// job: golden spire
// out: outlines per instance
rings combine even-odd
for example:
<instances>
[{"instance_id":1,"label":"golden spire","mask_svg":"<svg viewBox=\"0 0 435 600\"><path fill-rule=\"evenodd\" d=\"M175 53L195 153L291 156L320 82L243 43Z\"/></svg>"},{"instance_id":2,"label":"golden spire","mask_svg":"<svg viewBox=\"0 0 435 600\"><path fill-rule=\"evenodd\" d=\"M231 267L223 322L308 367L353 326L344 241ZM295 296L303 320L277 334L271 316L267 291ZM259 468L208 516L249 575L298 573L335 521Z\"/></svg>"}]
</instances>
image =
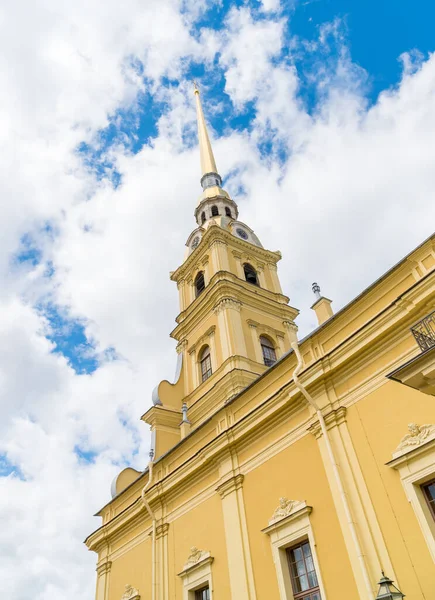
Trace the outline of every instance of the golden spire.
<instances>
[{"instance_id":1,"label":"golden spire","mask_svg":"<svg viewBox=\"0 0 435 600\"><path fill-rule=\"evenodd\" d=\"M221 185L220 177L218 173L210 141L208 134L200 99L200 92L195 81L194 83L194 91L196 103L198 128L198 135L200 150L201 171L202 175L201 183L202 183L204 189L210 186L208 179L210 178L204 178L205 175L214 174L218 176L219 180L218 185ZM213 185L216 185L216 181L213 177Z\"/></svg>"}]
</instances>

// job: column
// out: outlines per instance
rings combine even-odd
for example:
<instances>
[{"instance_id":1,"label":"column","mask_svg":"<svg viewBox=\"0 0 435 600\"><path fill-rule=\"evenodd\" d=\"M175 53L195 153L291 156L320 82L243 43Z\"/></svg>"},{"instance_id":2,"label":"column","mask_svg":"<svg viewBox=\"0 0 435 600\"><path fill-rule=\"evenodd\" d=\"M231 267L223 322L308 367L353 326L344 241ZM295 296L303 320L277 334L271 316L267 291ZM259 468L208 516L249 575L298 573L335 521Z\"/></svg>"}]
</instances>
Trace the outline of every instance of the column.
<instances>
[{"instance_id":1,"label":"column","mask_svg":"<svg viewBox=\"0 0 435 600\"><path fill-rule=\"evenodd\" d=\"M393 568L368 490L350 437L346 421L346 410L343 406L325 415L325 420L329 434L330 440L339 468L343 484L357 532L358 538L363 554L374 596L377 588L376 584L379 572L383 569L392 573L392 577L396 579ZM327 476L354 575L360 595L361 600L366 600L367 593L360 564L355 549L348 523L327 452L319 423L317 422L309 428L318 441L321 455Z\"/></svg>"},{"instance_id":2,"label":"column","mask_svg":"<svg viewBox=\"0 0 435 600\"><path fill-rule=\"evenodd\" d=\"M267 265L272 283L273 287L272 290L273 292L282 294L282 290L279 279L277 273L277 265L273 263L268 263Z\"/></svg>"},{"instance_id":3,"label":"column","mask_svg":"<svg viewBox=\"0 0 435 600\"><path fill-rule=\"evenodd\" d=\"M254 352L255 360L260 363L263 363L263 359L259 337L257 328L257 324L251 321L248 321L248 325L251 333L253 346L254 348Z\"/></svg>"},{"instance_id":4,"label":"column","mask_svg":"<svg viewBox=\"0 0 435 600\"><path fill-rule=\"evenodd\" d=\"M242 264L242 256L239 252L233 251L233 255L235 260L236 268L236 273L239 278L243 280L245 279L244 272Z\"/></svg>"},{"instance_id":5,"label":"column","mask_svg":"<svg viewBox=\"0 0 435 600\"><path fill-rule=\"evenodd\" d=\"M177 283L177 287L179 292L179 296L180 312L182 312L188 305L188 300L186 296L187 287L186 285L186 281L184 280L179 280Z\"/></svg>"},{"instance_id":6,"label":"column","mask_svg":"<svg viewBox=\"0 0 435 600\"><path fill-rule=\"evenodd\" d=\"M229 271L229 264L227 252L227 243L219 239L213 241L210 247L211 251L212 260L215 268L215 272L220 271Z\"/></svg>"},{"instance_id":7,"label":"column","mask_svg":"<svg viewBox=\"0 0 435 600\"><path fill-rule=\"evenodd\" d=\"M156 527L156 553L158 557L157 568L158 598L162 600L170 600L169 593L169 568L168 545L168 537L169 523L164 523Z\"/></svg>"},{"instance_id":8,"label":"column","mask_svg":"<svg viewBox=\"0 0 435 600\"><path fill-rule=\"evenodd\" d=\"M196 358L196 347L192 348L194 349L189 350L189 353L190 365L192 390L197 388L199 384L199 379L198 366Z\"/></svg>"},{"instance_id":9,"label":"column","mask_svg":"<svg viewBox=\"0 0 435 600\"><path fill-rule=\"evenodd\" d=\"M109 596L109 585L110 573L112 562L105 559L105 562L103 562L98 565L96 570L97 574L96 600L108 600Z\"/></svg>"},{"instance_id":10,"label":"column","mask_svg":"<svg viewBox=\"0 0 435 600\"><path fill-rule=\"evenodd\" d=\"M285 353L286 352L284 336L282 335L277 334L276 336L279 349L279 354L278 358L282 357Z\"/></svg>"},{"instance_id":11,"label":"column","mask_svg":"<svg viewBox=\"0 0 435 600\"><path fill-rule=\"evenodd\" d=\"M209 343L211 359L212 369L213 374L217 369L218 367L216 351L215 334L215 330L212 330L209 334Z\"/></svg>"},{"instance_id":12,"label":"column","mask_svg":"<svg viewBox=\"0 0 435 600\"><path fill-rule=\"evenodd\" d=\"M228 565L232 600L255 600L256 596L253 572L250 551L246 519L242 488L244 476L240 474L228 476L218 487L216 491L221 495L228 561Z\"/></svg>"}]
</instances>

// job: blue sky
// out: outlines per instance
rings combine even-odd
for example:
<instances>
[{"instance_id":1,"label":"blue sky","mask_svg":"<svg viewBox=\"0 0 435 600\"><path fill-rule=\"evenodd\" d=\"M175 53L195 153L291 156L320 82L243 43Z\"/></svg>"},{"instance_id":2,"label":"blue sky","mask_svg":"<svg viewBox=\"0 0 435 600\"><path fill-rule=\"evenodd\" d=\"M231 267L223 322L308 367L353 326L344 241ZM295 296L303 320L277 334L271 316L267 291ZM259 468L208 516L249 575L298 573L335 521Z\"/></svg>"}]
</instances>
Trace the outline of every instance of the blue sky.
<instances>
[{"instance_id":1,"label":"blue sky","mask_svg":"<svg viewBox=\"0 0 435 600\"><path fill-rule=\"evenodd\" d=\"M150 435L140 417L150 405L152 390L159 381L172 378L176 362L175 341L169 337L178 311L178 291L168 275L182 263L187 237L196 226L193 214L201 188L192 81L198 80L217 162L225 187L238 203L241 220L253 228L265 247L283 252L278 272L284 292L301 312L297 320L301 338L316 326L311 285L316 280L337 311L433 232L435 173L435 63L432 24L435 10L431 2L344 2L339 0L222 2L187 0L97 0L91 4L27 0L7 3L0 25L0 55L5 59L0 74L0 158L3 168L0 173L0 409L0 513L6 521L0 529L0 574L4 595L13 600L27 600L31 588L36 600L94 598L94 558L82 548L82 539L100 523L91 516L109 499L110 480L127 464L142 470L147 461ZM19 546L20 556L7 550Z\"/></svg>"}]
</instances>

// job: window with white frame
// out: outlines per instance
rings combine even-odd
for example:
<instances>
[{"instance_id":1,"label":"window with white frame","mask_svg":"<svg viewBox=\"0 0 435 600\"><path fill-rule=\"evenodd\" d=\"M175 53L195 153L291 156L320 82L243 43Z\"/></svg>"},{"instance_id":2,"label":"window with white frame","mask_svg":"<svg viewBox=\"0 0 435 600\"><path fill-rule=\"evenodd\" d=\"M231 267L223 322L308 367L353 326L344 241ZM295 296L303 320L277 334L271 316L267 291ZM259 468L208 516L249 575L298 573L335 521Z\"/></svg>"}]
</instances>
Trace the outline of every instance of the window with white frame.
<instances>
[{"instance_id":1,"label":"window with white frame","mask_svg":"<svg viewBox=\"0 0 435 600\"><path fill-rule=\"evenodd\" d=\"M267 527L263 530L270 538L274 562L276 569L280 596L280 600L327 600L323 585L315 548L315 540L309 517L313 507L307 506L305 502L291 501L281 497L280 503Z\"/></svg>"},{"instance_id":2,"label":"window with white frame","mask_svg":"<svg viewBox=\"0 0 435 600\"><path fill-rule=\"evenodd\" d=\"M408 427L410 432L403 437L393 455L393 459L386 464L398 471L406 496L412 507L433 560L435 561L435 424L427 425L418 425L411 423Z\"/></svg>"},{"instance_id":3,"label":"window with white frame","mask_svg":"<svg viewBox=\"0 0 435 600\"><path fill-rule=\"evenodd\" d=\"M199 550L192 546L190 555L182 571L177 575L183 580L183 600L213 600L212 569L213 558L209 552Z\"/></svg>"}]
</instances>

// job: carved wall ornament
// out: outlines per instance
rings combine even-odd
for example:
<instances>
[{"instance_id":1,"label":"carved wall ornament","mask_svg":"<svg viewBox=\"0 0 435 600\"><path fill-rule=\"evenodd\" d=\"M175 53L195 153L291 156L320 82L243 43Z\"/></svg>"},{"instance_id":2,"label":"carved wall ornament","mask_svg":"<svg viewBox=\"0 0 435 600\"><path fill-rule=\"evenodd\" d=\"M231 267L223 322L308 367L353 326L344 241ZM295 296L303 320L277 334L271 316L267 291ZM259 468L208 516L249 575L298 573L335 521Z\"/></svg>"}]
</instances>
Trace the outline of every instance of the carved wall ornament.
<instances>
[{"instance_id":1,"label":"carved wall ornament","mask_svg":"<svg viewBox=\"0 0 435 600\"><path fill-rule=\"evenodd\" d=\"M184 567L184 569L185 569L194 565L198 563L204 558L208 557L209 553L205 551L198 549L196 546L192 546L190 550L190 554Z\"/></svg>"},{"instance_id":2,"label":"carved wall ornament","mask_svg":"<svg viewBox=\"0 0 435 600\"><path fill-rule=\"evenodd\" d=\"M295 501L287 499L286 497L281 497L279 500L279 506L275 510L272 517L271 521L276 521L283 518L287 517L291 512L295 504Z\"/></svg>"},{"instance_id":3,"label":"carved wall ornament","mask_svg":"<svg viewBox=\"0 0 435 600\"><path fill-rule=\"evenodd\" d=\"M130 585L130 584L125 585L125 590L122 596L121 595L121 600L140 600L140 596L138 590Z\"/></svg>"},{"instance_id":4,"label":"carved wall ornament","mask_svg":"<svg viewBox=\"0 0 435 600\"><path fill-rule=\"evenodd\" d=\"M410 423L408 426L409 433L404 436L400 442L393 455L393 456L398 453L402 453L411 449L416 446L418 446L427 441L429 437L435 436L435 424L430 424L418 425L414 423Z\"/></svg>"}]
</instances>

